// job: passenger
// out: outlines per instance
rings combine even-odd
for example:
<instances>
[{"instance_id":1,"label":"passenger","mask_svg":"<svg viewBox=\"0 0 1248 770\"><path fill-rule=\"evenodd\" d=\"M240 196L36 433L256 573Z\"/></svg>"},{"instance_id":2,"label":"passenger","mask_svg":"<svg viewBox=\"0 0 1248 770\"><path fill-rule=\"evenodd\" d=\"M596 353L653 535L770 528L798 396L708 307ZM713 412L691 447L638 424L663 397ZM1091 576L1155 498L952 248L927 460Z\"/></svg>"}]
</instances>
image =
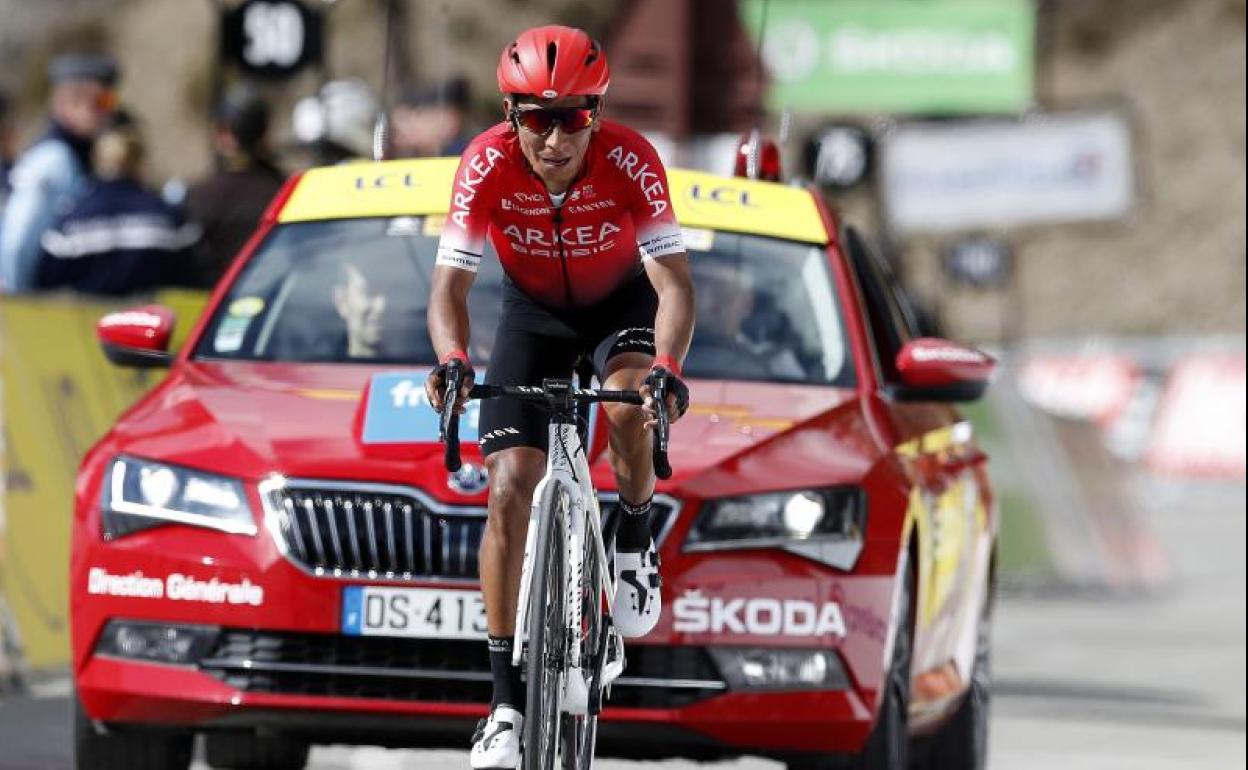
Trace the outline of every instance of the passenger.
<instances>
[{"instance_id":1,"label":"passenger","mask_svg":"<svg viewBox=\"0 0 1248 770\"><path fill-rule=\"evenodd\" d=\"M387 298L381 281L371 280L362 266L356 262L342 261L338 281L333 289L333 301L336 312L346 326L346 356L350 359L370 359L379 357L382 352L382 338L387 307Z\"/></svg>"},{"instance_id":2,"label":"passenger","mask_svg":"<svg viewBox=\"0 0 1248 770\"><path fill-rule=\"evenodd\" d=\"M52 85L50 100L50 123L44 135L19 157L10 176L12 191L0 222L0 291L11 293L27 291L33 287L35 269L40 255L40 238L58 215L64 213L82 192L91 176L90 150L94 138L109 122L117 103L115 89L119 69L111 56L72 54L57 57L51 63L48 74Z\"/></svg>"},{"instance_id":3,"label":"passenger","mask_svg":"<svg viewBox=\"0 0 1248 770\"><path fill-rule=\"evenodd\" d=\"M215 168L211 174L191 187L186 202L188 216L203 228L203 240L196 252L194 281L201 287L212 287L226 271L240 250L254 232L265 209L281 188L286 176L272 160L268 139L270 116L269 105L250 88L238 87L228 92L217 107L212 138Z\"/></svg>"},{"instance_id":4,"label":"passenger","mask_svg":"<svg viewBox=\"0 0 1248 770\"><path fill-rule=\"evenodd\" d=\"M123 295L164 286L188 284L190 276L190 248L199 240L199 226L187 223L181 214L142 186L141 179L145 149L136 125L130 123L106 130L95 143L93 158L97 178L63 216L59 217L41 238L41 253L36 266L33 287L40 290L67 288L93 295Z\"/></svg>"},{"instance_id":5,"label":"passenger","mask_svg":"<svg viewBox=\"0 0 1248 770\"><path fill-rule=\"evenodd\" d=\"M470 104L470 92L467 80L461 76L435 84L409 88L404 91L402 98L392 111L391 136L394 155L399 158L418 157L459 156L475 134L468 127L467 117Z\"/></svg>"}]
</instances>

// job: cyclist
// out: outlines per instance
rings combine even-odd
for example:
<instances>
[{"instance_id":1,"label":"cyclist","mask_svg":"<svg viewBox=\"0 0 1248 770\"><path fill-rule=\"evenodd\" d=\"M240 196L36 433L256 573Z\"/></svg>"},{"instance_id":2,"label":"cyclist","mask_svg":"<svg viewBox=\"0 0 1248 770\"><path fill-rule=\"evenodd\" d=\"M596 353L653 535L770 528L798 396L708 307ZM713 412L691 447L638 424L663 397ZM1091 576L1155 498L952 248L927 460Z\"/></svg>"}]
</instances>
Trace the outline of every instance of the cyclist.
<instances>
[{"instance_id":1,"label":"cyclist","mask_svg":"<svg viewBox=\"0 0 1248 770\"><path fill-rule=\"evenodd\" d=\"M428 314L429 331L440 362L426 383L433 408L441 409L445 371L455 365L467 374L459 399L466 399L472 380L467 299L488 235L507 278L487 379L489 384L540 385L544 378L568 377L582 354L592 356L604 388L638 388L648 395L650 384L665 379L669 395L665 408L673 422L688 408L688 390L680 378L680 362L688 351L694 320L694 297L686 251L672 208L665 172L655 150L639 133L600 117L610 76L604 52L585 32L558 25L526 30L503 50L497 74L506 120L474 138L463 154L455 179L450 214L439 245ZM515 768L519 755L525 698L518 668L511 666L511 648L529 510L535 485L545 472L549 417L535 405L501 399L483 402L479 430L490 481L488 520L480 551L480 568L487 619L493 688L490 717L479 725L470 758L472 768ZM625 637L644 636L660 618L659 565L648 522L654 486L650 429L660 407L647 397L646 407L607 405L610 457L620 493L621 524L617 532L615 623Z\"/></svg>"}]
</instances>

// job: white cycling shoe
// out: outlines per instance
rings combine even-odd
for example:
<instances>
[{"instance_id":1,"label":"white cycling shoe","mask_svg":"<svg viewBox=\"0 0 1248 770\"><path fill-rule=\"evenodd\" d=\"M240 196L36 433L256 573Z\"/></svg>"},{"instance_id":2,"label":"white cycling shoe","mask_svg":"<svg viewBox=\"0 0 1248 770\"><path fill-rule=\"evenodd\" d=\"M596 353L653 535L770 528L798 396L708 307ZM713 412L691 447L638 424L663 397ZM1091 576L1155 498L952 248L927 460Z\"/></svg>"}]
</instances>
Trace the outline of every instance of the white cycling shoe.
<instances>
[{"instance_id":1,"label":"white cycling shoe","mask_svg":"<svg viewBox=\"0 0 1248 770\"><path fill-rule=\"evenodd\" d=\"M616 593L614 607L614 623L624 638L635 638L647 635L657 624L661 614L661 584L658 555L652 539L646 550L639 552L616 550L614 566L616 583Z\"/></svg>"},{"instance_id":2,"label":"white cycling shoe","mask_svg":"<svg viewBox=\"0 0 1248 770\"><path fill-rule=\"evenodd\" d=\"M470 754L470 765L473 770L513 770L518 767L524 718L517 710L501 704L491 712L489 718L480 721L474 734L472 748Z\"/></svg>"}]
</instances>

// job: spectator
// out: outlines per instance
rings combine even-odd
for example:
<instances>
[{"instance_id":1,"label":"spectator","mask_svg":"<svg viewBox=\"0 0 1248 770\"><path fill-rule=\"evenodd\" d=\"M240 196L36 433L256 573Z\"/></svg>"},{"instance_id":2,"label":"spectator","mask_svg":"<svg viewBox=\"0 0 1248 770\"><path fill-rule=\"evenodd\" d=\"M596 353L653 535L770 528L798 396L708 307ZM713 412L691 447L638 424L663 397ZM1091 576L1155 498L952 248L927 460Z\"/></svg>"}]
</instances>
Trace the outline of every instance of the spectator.
<instances>
[{"instance_id":1,"label":"spectator","mask_svg":"<svg viewBox=\"0 0 1248 770\"><path fill-rule=\"evenodd\" d=\"M197 253L194 281L198 286L211 287L221 277L255 229L266 207L283 185L284 173L272 162L268 140L270 113L268 105L250 89L240 87L230 91L218 106L213 133L213 144L216 168L213 174L194 185L188 192L186 206L189 217L203 228L203 238Z\"/></svg>"},{"instance_id":2,"label":"spectator","mask_svg":"<svg viewBox=\"0 0 1248 770\"><path fill-rule=\"evenodd\" d=\"M459 76L434 85L406 89L399 104L393 109L391 122L393 148L396 157L416 157L459 156L475 133L467 129L467 115L470 99L468 82Z\"/></svg>"},{"instance_id":3,"label":"spectator","mask_svg":"<svg viewBox=\"0 0 1248 770\"><path fill-rule=\"evenodd\" d=\"M331 81L322 86L318 95L304 98L297 103L292 114L292 127L297 139L313 152L316 165L330 165L346 161L372 158L374 129L380 108L379 101L369 86L361 80L344 79Z\"/></svg>"},{"instance_id":4,"label":"spectator","mask_svg":"<svg viewBox=\"0 0 1248 770\"><path fill-rule=\"evenodd\" d=\"M97 178L64 216L58 219L41 237L42 251L35 270L34 287L40 289L70 288L85 293L99 295L122 295L168 285L186 284L190 264L190 247L199 239L199 226L186 223L182 215L140 184L144 148L137 127L131 124L107 129L96 142L93 157Z\"/></svg>"},{"instance_id":5,"label":"spectator","mask_svg":"<svg viewBox=\"0 0 1248 770\"><path fill-rule=\"evenodd\" d=\"M2 221L5 204L10 190L9 178L14 158L15 136L12 128L11 109L8 99L4 92L0 91L0 221Z\"/></svg>"},{"instance_id":6,"label":"spectator","mask_svg":"<svg viewBox=\"0 0 1248 770\"><path fill-rule=\"evenodd\" d=\"M19 157L10 175L12 190L0 224L0 286L7 292L22 292L31 288L43 233L56 217L68 209L90 179L90 157L92 141L110 119L116 104L117 65L110 56L71 54L54 58L49 69L49 77L53 85L50 98L50 124L44 136Z\"/></svg>"}]
</instances>

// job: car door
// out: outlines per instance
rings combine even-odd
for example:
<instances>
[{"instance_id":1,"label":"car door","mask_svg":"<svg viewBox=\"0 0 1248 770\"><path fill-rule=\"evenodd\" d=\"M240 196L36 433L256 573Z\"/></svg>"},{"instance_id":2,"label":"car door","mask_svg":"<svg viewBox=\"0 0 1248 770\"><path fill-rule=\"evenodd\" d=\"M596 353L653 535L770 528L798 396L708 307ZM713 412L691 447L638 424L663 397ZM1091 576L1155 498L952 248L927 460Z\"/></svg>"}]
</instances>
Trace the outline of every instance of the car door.
<instances>
[{"instance_id":1,"label":"car door","mask_svg":"<svg viewBox=\"0 0 1248 770\"><path fill-rule=\"evenodd\" d=\"M892 435L893 451L912 482L911 509L915 512L919 549L912 701L917 712L936 707L961 692L969 675L981 588L986 568L987 512L978 480L983 455L974 447L971 427L949 403L899 401L890 397L890 387L899 383L895 360L903 345L920 334L916 316L890 269L851 227L843 238L868 317L880 387L874 403Z\"/></svg>"}]
</instances>

